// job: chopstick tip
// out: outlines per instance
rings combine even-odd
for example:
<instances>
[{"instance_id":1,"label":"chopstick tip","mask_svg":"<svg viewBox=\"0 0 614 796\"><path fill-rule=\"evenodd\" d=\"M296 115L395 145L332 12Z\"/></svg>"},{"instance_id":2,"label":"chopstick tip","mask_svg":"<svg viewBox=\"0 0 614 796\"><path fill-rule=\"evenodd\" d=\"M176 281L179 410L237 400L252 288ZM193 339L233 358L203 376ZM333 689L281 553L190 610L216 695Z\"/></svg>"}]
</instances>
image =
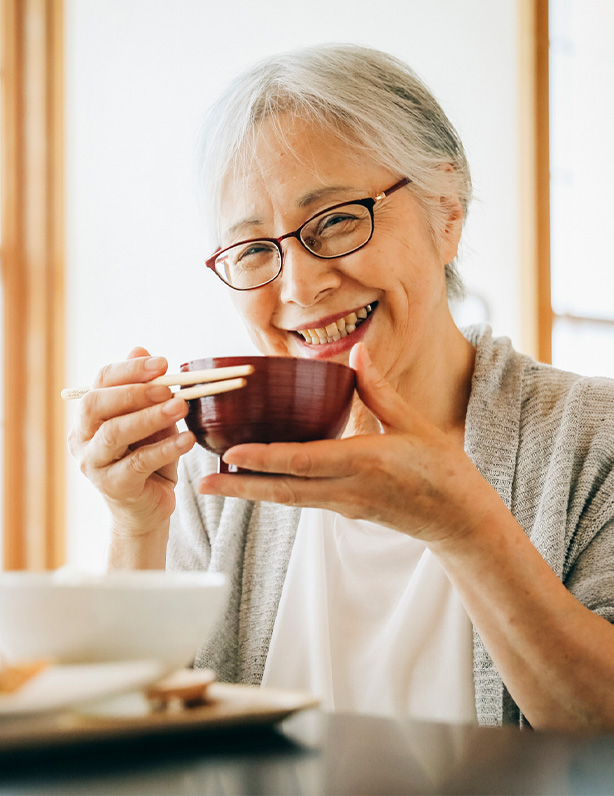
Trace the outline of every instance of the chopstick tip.
<instances>
[{"instance_id":1,"label":"chopstick tip","mask_svg":"<svg viewBox=\"0 0 614 796\"><path fill-rule=\"evenodd\" d=\"M66 388L61 391L61 398L64 400L70 400L79 399L83 397L90 389L89 387L85 387L81 388Z\"/></svg>"}]
</instances>

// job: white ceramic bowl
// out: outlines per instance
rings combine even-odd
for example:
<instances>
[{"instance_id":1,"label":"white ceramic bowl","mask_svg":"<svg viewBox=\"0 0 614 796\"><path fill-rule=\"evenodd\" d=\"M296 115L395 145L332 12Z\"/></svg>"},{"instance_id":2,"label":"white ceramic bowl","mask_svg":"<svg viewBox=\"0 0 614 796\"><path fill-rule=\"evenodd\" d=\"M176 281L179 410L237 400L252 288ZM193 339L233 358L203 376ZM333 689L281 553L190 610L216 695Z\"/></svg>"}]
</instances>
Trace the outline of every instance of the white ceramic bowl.
<instances>
[{"instance_id":1,"label":"white ceramic bowl","mask_svg":"<svg viewBox=\"0 0 614 796\"><path fill-rule=\"evenodd\" d=\"M0 574L0 652L13 661L44 658L59 663L82 663L147 659L159 661L169 669L190 665L199 646L207 640L222 612L227 586L225 575L199 572L124 571L100 575L85 575L59 570L52 573L33 573L13 572Z\"/></svg>"}]
</instances>

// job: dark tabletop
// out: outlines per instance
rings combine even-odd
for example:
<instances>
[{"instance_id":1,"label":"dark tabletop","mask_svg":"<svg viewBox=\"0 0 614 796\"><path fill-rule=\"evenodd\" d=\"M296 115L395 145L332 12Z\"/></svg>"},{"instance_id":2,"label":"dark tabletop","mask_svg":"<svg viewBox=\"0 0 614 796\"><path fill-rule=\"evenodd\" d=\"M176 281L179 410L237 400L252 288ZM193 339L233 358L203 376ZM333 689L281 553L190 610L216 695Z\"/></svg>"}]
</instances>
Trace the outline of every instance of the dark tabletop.
<instances>
[{"instance_id":1,"label":"dark tabletop","mask_svg":"<svg viewBox=\"0 0 614 796\"><path fill-rule=\"evenodd\" d=\"M100 744L72 745L68 748L17 754L0 754L0 795L52 794L135 794L185 796L228 794L280 794L284 796L295 794L484 794L614 794L614 735L589 735L542 732L512 728L483 728L388 720L371 717L338 715L326 716L315 710L290 718L277 727L208 732Z\"/></svg>"}]
</instances>

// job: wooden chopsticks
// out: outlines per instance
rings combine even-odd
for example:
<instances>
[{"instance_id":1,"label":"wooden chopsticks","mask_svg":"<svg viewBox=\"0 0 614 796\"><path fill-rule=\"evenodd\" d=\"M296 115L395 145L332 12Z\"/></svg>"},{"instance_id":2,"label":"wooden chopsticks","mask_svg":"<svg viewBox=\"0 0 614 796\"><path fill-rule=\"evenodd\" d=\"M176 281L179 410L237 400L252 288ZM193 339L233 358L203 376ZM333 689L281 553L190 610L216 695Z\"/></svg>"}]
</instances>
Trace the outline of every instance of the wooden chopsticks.
<instances>
[{"instance_id":1,"label":"wooden chopsticks","mask_svg":"<svg viewBox=\"0 0 614 796\"><path fill-rule=\"evenodd\" d=\"M246 382L244 377L253 373L254 368L250 364L233 366L168 374L152 379L148 384L172 387L176 386L181 388L188 385L187 389L179 389L174 392L174 396L186 400L190 400L231 391L245 386ZM91 390L90 386L80 388L69 388L62 390L61 395L62 399L67 400L79 399Z\"/></svg>"}]
</instances>

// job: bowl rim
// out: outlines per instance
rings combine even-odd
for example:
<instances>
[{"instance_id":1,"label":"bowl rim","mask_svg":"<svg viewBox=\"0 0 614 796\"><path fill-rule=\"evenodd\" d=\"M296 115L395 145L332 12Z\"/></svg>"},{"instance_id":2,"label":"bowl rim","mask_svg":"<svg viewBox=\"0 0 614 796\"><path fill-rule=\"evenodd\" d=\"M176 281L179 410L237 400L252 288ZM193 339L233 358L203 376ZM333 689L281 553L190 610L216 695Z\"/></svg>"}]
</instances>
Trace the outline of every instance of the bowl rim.
<instances>
[{"instance_id":1,"label":"bowl rim","mask_svg":"<svg viewBox=\"0 0 614 796\"><path fill-rule=\"evenodd\" d=\"M229 355L213 356L209 355L200 357L195 357L184 362L179 365L180 370L187 368L192 365L206 361L219 362L233 360L238 360L247 364L253 364L266 361L278 362L282 361L287 362L293 362L308 363L306 367L329 367L340 368L351 371L356 376L356 371L347 364L328 360L303 357L272 355Z\"/></svg>"},{"instance_id":2,"label":"bowl rim","mask_svg":"<svg viewBox=\"0 0 614 796\"><path fill-rule=\"evenodd\" d=\"M78 588L94 590L131 589L142 591L147 590L162 591L199 589L216 590L227 587L228 579L225 573L182 570L178 571L156 570L121 570L112 572L96 573L60 570L39 572L19 571L0 572L0 591L9 588L44 588L53 589L68 588L73 589Z\"/></svg>"}]
</instances>

